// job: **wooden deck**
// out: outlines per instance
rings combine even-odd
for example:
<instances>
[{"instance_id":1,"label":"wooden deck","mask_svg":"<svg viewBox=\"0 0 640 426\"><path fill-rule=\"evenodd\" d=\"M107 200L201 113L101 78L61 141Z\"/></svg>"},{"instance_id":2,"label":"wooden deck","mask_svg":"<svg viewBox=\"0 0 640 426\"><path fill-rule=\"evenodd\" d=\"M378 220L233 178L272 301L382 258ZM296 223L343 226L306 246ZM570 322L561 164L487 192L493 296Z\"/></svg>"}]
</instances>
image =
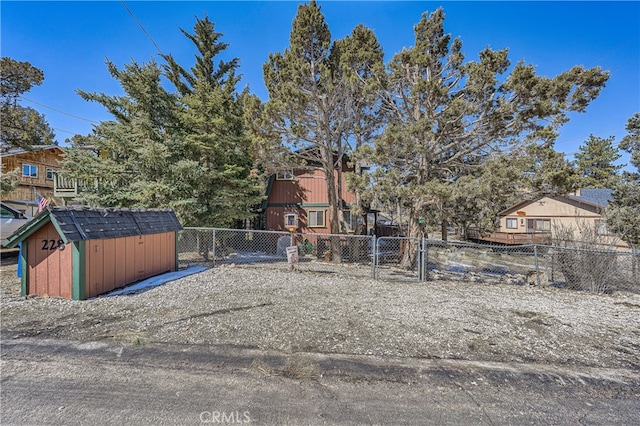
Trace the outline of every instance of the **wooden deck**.
<instances>
[{"instance_id":1,"label":"wooden deck","mask_svg":"<svg viewBox=\"0 0 640 426\"><path fill-rule=\"evenodd\" d=\"M485 242L489 242L498 244L513 245L540 244L551 244L551 236L550 232L521 233L494 232L487 235L481 235L477 230L468 230L468 238L474 240Z\"/></svg>"}]
</instances>

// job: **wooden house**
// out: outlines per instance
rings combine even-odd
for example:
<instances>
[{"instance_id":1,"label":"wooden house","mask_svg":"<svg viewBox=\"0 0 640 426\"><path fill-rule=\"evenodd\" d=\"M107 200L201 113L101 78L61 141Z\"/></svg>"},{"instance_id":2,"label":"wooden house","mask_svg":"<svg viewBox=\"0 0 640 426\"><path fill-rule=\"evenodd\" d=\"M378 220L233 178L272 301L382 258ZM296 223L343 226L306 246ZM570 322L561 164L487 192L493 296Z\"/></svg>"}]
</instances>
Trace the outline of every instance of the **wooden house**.
<instances>
[{"instance_id":1,"label":"wooden house","mask_svg":"<svg viewBox=\"0 0 640 426\"><path fill-rule=\"evenodd\" d=\"M61 204L61 200L54 198L54 183L56 172L60 170L60 164L63 158L63 153L60 147L56 145L36 145L31 151L20 148L13 148L0 154L2 162L2 174L18 170L18 185L14 190L4 196L2 201L30 216L34 216L38 210L38 194L55 204Z\"/></svg>"},{"instance_id":2,"label":"wooden house","mask_svg":"<svg viewBox=\"0 0 640 426\"><path fill-rule=\"evenodd\" d=\"M59 297L81 300L108 292L112 290L162 273L176 270L178 265L176 248L177 232L181 227L174 213L169 210L144 210L53 207L49 206L32 220L19 229L2 244L9 249L22 243L20 262L23 296L32 295Z\"/></svg>"},{"instance_id":3,"label":"wooden house","mask_svg":"<svg viewBox=\"0 0 640 426\"><path fill-rule=\"evenodd\" d=\"M303 167L284 170L271 176L267 185L266 198L263 203L262 210L265 216L263 222L268 230L277 231L291 230L311 234L329 234L331 227L329 221L329 204L327 190L327 181L324 171L317 165L311 164ZM350 208L356 201L355 194L347 190L344 178L344 172L354 171L344 160L343 165L342 181L338 183L338 171L334 172L335 180L342 188L342 199L344 222L347 226L346 232L355 230L357 217L351 214Z\"/></svg>"},{"instance_id":4,"label":"wooden house","mask_svg":"<svg viewBox=\"0 0 640 426\"><path fill-rule=\"evenodd\" d=\"M554 232L561 228L572 228L576 230L580 227L589 227L596 230L605 246L627 247L626 243L608 232L604 212L612 195L612 189L581 189L572 194L561 196L545 196L520 202L504 210L499 213L499 222L496 231L488 235L481 235L472 232L468 233L470 238L488 242L513 245L518 244L551 244Z\"/></svg>"}]
</instances>

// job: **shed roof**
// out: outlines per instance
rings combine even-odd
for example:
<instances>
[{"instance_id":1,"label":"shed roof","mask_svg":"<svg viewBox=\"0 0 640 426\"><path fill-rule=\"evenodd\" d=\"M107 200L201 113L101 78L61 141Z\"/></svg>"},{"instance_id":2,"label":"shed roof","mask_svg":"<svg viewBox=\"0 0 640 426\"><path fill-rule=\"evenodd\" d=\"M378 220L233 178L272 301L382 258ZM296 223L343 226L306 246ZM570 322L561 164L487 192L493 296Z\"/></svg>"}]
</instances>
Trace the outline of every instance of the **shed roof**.
<instances>
[{"instance_id":1,"label":"shed roof","mask_svg":"<svg viewBox=\"0 0 640 426\"><path fill-rule=\"evenodd\" d=\"M8 248L15 247L19 242L23 241L47 223L52 222L60 234L65 243L82 240L90 240L107 239L170 232L182 229L180 223L172 210L145 209L98 208L49 206L31 221L24 225L5 241L3 245Z\"/></svg>"}]
</instances>

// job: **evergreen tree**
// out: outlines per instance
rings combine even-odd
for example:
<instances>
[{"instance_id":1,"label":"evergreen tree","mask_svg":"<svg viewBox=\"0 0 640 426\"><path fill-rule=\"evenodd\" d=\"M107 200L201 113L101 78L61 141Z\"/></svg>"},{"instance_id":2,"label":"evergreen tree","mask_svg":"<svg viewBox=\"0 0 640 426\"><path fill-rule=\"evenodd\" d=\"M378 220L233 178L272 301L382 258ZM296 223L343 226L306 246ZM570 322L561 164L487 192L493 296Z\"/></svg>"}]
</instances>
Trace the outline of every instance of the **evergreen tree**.
<instances>
[{"instance_id":1,"label":"evergreen tree","mask_svg":"<svg viewBox=\"0 0 640 426\"><path fill-rule=\"evenodd\" d=\"M330 31L318 5L312 0L309 5L300 5L292 24L289 47L282 53L271 54L268 62L263 66L265 83L269 92L269 101L264 105L258 133L263 140L268 138L277 146L287 148L289 158L301 165L310 162L319 164L326 177L330 230L333 235L339 233L343 207L341 178L344 155L356 145L365 143L376 130L370 90L366 86L376 69L381 70L382 53L378 43L371 31L361 26L355 28L350 37L332 44ZM333 259L338 262L340 255L339 240L332 240Z\"/></svg>"},{"instance_id":2,"label":"evergreen tree","mask_svg":"<svg viewBox=\"0 0 640 426\"><path fill-rule=\"evenodd\" d=\"M636 251L640 245L640 113L636 113L628 121L626 128L628 133L622 140L619 146L631 155L631 164L636 168L635 172L626 170L614 190L613 198L607 210L607 225L610 230L621 235L623 240L630 244Z\"/></svg>"},{"instance_id":3,"label":"evergreen tree","mask_svg":"<svg viewBox=\"0 0 640 426\"><path fill-rule=\"evenodd\" d=\"M113 116L115 120L99 123L88 138L76 138L75 145L70 149L65 149L66 155L64 165L70 177L98 184L88 186L82 194L83 201L90 205L109 207L141 207L150 208L169 207L174 197L172 181L172 162L175 158L176 146L181 140L171 131L177 127L177 103L175 97L164 90L160 84L161 68L154 62L139 64L133 61L121 70L112 62L106 61L110 75L119 82L125 94L121 96L112 96L101 93L78 92L84 99L102 104Z\"/></svg>"},{"instance_id":4,"label":"evergreen tree","mask_svg":"<svg viewBox=\"0 0 640 426\"><path fill-rule=\"evenodd\" d=\"M14 147L29 149L34 145L44 145L54 143L54 133L46 121L44 116L32 108L23 106L18 103L18 99L21 95L30 91L33 86L41 85L44 79L44 73L39 69L33 66L28 62L21 62L3 56L0 60L0 115L2 119L2 125L0 129L0 151L5 152Z\"/></svg>"},{"instance_id":5,"label":"evergreen tree","mask_svg":"<svg viewBox=\"0 0 640 426\"><path fill-rule=\"evenodd\" d=\"M237 58L228 62L220 61L216 66L215 58L229 46L219 40L223 35L215 31L215 24L206 17L195 22L193 35L181 29L182 33L192 41L198 52L195 65L188 71L179 65L171 55L166 55L165 74L178 90L183 107L178 116L184 139L183 166L191 168L190 179L181 182L186 191L189 187L193 197L184 200L180 210L187 222L204 226L232 226L238 221L252 217L250 209L261 201L259 180L252 170L251 141L245 127L243 111L247 94L238 94L235 88L240 79L234 74L239 62Z\"/></svg>"},{"instance_id":6,"label":"evergreen tree","mask_svg":"<svg viewBox=\"0 0 640 426\"><path fill-rule=\"evenodd\" d=\"M366 197L364 189L368 182L363 172L363 161L361 157L366 156L366 148L370 147L373 140L380 132L384 123L379 94L377 90L377 84L385 78L385 73L382 49L373 31L362 25L357 25L350 35L334 43L330 57L334 73L334 77L339 83L343 97L342 102L346 120L349 124L344 133L344 145L351 157L355 172L345 175L349 188L355 192L356 205L351 208L352 213L363 217L357 222L355 233L360 234L365 230L363 225L366 224L366 213L371 203L371 199ZM338 186L338 198L342 199L341 186ZM341 163L338 168L338 176L342 175Z\"/></svg>"},{"instance_id":7,"label":"evergreen tree","mask_svg":"<svg viewBox=\"0 0 640 426\"><path fill-rule=\"evenodd\" d=\"M290 36L290 46L283 53L270 54L268 62L263 66L264 78L269 94L269 99L264 108L263 125L278 138L275 142L291 148L291 153L300 165L310 162L319 164L326 178L329 207L329 220L331 233L339 234L339 211L341 206L338 199L337 182L334 172L336 164L342 163L342 137L345 130L344 111L340 106L340 94L333 78L330 60L331 34L319 7L313 0L309 5L300 5L293 21Z\"/></svg>"},{"instance_id":8,"label":"evergreen tree","mask_svg":"<svg viewBox=\"0 0 640 426\"><path fill-rule=\"evenodd\" d=\"M194 43L199 54L190 72L178 65L170 55L163 57L168 63L162 68L154 62L139 64L134 61L120 71L112 62L106 62L110 73L122 85L125 96L116 96L80 91L83 98L103 104L113 116L113 121L100 123L88 137L76 140L74 149L68 149L66 165L70 176L86 182L99 182L89 186L82 196L85 202L93 205L127 207L161 207L174 209L183 224L189 226L231 226L251 216L249 209L260 201L248 154L248 140L243 124L243 102L235 89L237 60L214 65L215 56L227 46L218 41L220 35L214 31L214 24L205 18L196 20L194 35L184 32ZM162 71L178 90L170 94L161 84Z\"/></svg>"},{"instance_id":9,"label":"evergreen tree","mask_svg":"<svg viewBox=\"0 0 640 426\"><path fill-rule=\"evenodd\" d=\"M617 148L613 145L614 137L605 139L590 135L589 139L579 147L579 152L575 155L577 172L581 177L578 185L584 188L611 188L615 183L618 177L619 171L625 166L613 164L622 157Z\"/></svg>"},{"instance_id":10,"label":"evergreen tree","mask_svg":"<svg viewBox=\"0 0 640 426\"><path fill-rule=\"evenodd\" d=\"M626 127L628 134L620 141L619 147L627 152L631 155L630 163L635 167L637 171L640 171L640 112L629 118Z\"/></svg>"},{"instance_id":11,"label":"evergreen tree","mask_svg":"<svg viewBox=\"0 0 640 426\"><path fill-rule=\"evenodd\" d=\"M330 228L333 235L339 233L343 210L341 176L344 157L356 145L364 143L375 131L375 108L367 82L381 66L382 52L373 32L361 26L355 28L350 37L332 44L331 34L319 7L314 0L307 5L300 5L293 21L289 47L282 53L270 54L268 62L263 66L265 83L269 92L269 100L263 108L259 133L263 139L269 138L276 146L287 147L288 157L301 165L311 162L319 165L326 178ZM333 259L338 261L340 256L339 241L334 238L331 242Z\"/></svg>"},{"instance_id":12,"label":"evergreen tree","mask_svg":"<svg viewBox=\"0 0 640 426\"><path fill-rule=\"evenodd\" d=\"M479 60L466 62L462 52L462 42L443 32L444 12L440 8L429 15L425 13L415 28L415 45L396 54L389 64L389 77L387 86L383 88L385 106L390 114L390 122L381 138L377 140L373 160L379 166L374 177L380 188L392 188L409 212L409 237L418 237L423 231L419 218L431 216L442 223L443 237L446 237L446 221L450 220L454 203L451 187L454 182L482 165L496 154L538 141L548 143L554 140L557 128L567 121L566 112L583 110L596 97L609 76L598 68L587 69L577 66L553 78L548 78L536 75L534 66L519 62L507 73L511 65L507 57L508 51L487 48L480 52ZM412 265L417 252L414 244L406 253L404 265Z\"/></svg>"}]
</instances>

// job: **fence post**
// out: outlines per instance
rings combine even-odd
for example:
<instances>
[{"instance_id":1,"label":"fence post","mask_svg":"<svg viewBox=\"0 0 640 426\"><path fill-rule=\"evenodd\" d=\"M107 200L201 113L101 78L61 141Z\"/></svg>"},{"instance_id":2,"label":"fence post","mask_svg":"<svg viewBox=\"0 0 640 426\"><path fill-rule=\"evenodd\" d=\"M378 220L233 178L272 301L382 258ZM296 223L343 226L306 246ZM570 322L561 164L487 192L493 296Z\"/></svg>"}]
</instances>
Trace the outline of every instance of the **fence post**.
<instances>
[{"instance_id":1,"label":"fence post","mask_svg":"<svg viewBox=\"0 0 640 426\"><path fill-rule=\"evenodd\" d=\"M372 277L374 280L377 279L377 255L378 257L377 251L378 253L377 246L377 240L375 235L373 235L369 238L371 238L371 243L372 251L371 255L372 261L371 260L372 266Z\"/></svg>"},{"instance_id":2,"label":"fence post","mask_svg":"<svg viewBox=\"0 0 640 426\"><path fill-rule=\"evenodd\" d=\"M538 257L537 244L534 244L534 258L535 268L536 280L536 284L539 288L541 284L540 277L539 264Z\"/></svg>"},{"instance_id":3,"label":"fence post","mask_svg":"<svg viewBox=\"0 0 640 426\"><path fill-rule=\"evenodd\" d=\"M421 257L420 264L420 281L428 281L429 277L428 276L428 248L427 241L424 236L421 241L421 249L420 247L421 254L420 259Z\"/></svg>"},{"instance_id":4,"label":"fence post","mask_svg":"<svg viewBox=\"0 0 640 426\"><path fill-rule=\"evenodd\" d=\"M216 247L216 233L214 228L212 231L212 267L215 267Z\"/></svg>"}]
</instances>

